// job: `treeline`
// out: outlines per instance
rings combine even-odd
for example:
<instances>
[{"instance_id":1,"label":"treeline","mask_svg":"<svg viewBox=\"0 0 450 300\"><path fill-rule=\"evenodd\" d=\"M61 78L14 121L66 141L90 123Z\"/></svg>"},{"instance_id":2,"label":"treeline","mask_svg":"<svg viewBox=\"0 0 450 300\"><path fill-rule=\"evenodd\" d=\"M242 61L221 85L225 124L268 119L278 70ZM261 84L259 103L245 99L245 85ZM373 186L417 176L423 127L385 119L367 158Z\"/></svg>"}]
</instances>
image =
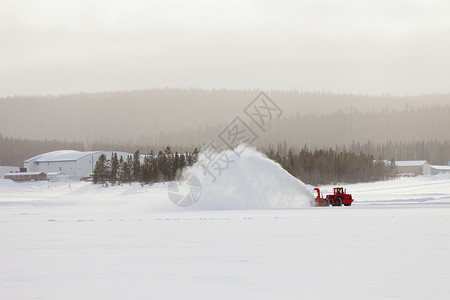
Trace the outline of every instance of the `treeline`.
<instances>
[{"instance_id":1,"label":"treeline","mask_svg":"<svg viewBox=\"0 0 450 300\"><path fill-rule=\"evenodd\" d=\"M353 142L349 149L351 152L360 153L360 152L373 155L375 157L380 157L386 160L391 160L391 159L399 161L404 160L425 160L429 163L435 165L447 165L450 160L450 141L446 141L442 142L434 140L428 141L417 141L408 143L400 142L389 142L382 144L376 144L370 141L361 144Z\"/></svg>"},{"instance_id":2,"label":"treeline","mask_svg":"<svg viewBox=\"0 0 450 300\"><path fill-rule=\"evenodd\" d=\"M271 159L277 162L292 175L306 183L314 185L327 184L340 182L351 183L385 180L395 177L396 168L393 162L387 164L381 160L374 160L374 156L361 153L359 155L348 151L337 152L332 149L311 151L305 148L296 154L292 149L285 155L270 150L265 154ZM177 152L173 153L169 145L163 151L159 151L156 155L153 151L142 157L139 151L135 152L133 156L119 157L114 152L109 159L104 155L100 156L96 163L93 175L93 183L98 184L108 183L112 184L133 182L152 183L177 180L185 167L193 165L197 160L199 152L196 147L193 153L188 152L181 154Z\"/></svg>"},{"instance_id":3,"label":"treeline","mask_svg":"<svg viewBox=\"0 0 450 300\"><path fill-rule=\"evenodd\" d=\"M367 155L371 155L376 159L400 161L405 160L425 160L429 163L435 165L447 165L450 160L450 141L442 141L432 140L408 142L395 142L389 141L385 143L378 144L370 140L363 143L355 142L354 141L347 146L336 146L332 148L336 152L344 152L363 153ZM297 152L302 150L302 148L310 148L309 145L305 145L301 148L297 147L293 147L284 142L269 147L269 150L262 148L265 153L271 149L282 156L286 156L290 150Z\"/></svg>"},{"instance_id":4,"label":"treeline","mask_svg":"<svg viewBox=\"0 0 450 300\"><path fill-rule=\"evenodd\" d=\"M315 185L328 184L341 182L350 183L386 180L395 177L396 168L393 162L387 164L382 160L374 160L373 156L362 153L358 154L348 151L337 152L332 149L311 151L305 148L298 152L294 152L291 148L286 155L282 155L278 152L271 150L266 153L267 156L278 163L293 176L308 184Z\"/></svg>"},{"instance_id":5,"label":"treeline","mask_svg":"<svg viewBox=\"0 0 450 300\"><path fill-rule=\"evenodd\" d=\"M159 151L156 155L151 149L150 153L143 156L143 162L141 163L141 156L139 150L135 152L133 156L123 157L118 157L116 152L108 159L103 153L99 158L96 163L93 175L93 183L97 184L100 183L104 184L109 181L112 184L133 182L152 183L168 181L172 181L178 179L183 169L188 166L192 166L197 161L198 153L197 147L192 153L188 152L181 154L177 152L173 153L169 145L163 151Z\"/></svg>"}]
</instances>

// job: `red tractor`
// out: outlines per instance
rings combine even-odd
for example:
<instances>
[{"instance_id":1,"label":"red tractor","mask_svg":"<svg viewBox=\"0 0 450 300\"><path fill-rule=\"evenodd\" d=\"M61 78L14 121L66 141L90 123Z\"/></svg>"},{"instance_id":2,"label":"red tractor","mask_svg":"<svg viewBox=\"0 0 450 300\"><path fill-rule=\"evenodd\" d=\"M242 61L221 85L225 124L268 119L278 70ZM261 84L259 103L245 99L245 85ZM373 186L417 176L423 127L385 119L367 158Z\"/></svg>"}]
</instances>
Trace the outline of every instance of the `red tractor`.
<instances>
[{"instance_id":1,"label":"red tractor","mask_svg":"<svg viewBox=\"0 0 450 300\"><path fill-rule=\"evenodd\" d=\"M333 206L351 206L353 199L351 194L347 194L345 189L341 187L335 187L334 190L334 194L332 195L327 195L326 198L323 198L323 195L321 196L319 187L314 189L318 194L315 200L315 206L329 206L330 204Z\"/></svg>"}]
</instances>

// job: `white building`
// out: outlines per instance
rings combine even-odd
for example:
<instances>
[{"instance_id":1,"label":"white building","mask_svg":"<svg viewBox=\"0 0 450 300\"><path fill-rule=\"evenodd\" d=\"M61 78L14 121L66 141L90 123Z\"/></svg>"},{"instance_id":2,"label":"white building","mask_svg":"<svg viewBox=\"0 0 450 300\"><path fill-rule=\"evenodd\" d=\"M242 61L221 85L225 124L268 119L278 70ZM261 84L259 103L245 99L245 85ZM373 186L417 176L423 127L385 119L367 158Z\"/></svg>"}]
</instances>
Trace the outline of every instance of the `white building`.
<instances>
[{"instance_id":1,"label":"white building","mask_svg":"<svg viewBox=\"0 0 450 300\"><path fill-rule=\"evenodd\" d=\"M450 160L448 163L448 166L434 166L436 165L431 166L431 174L434 175L446 174L450 174Z\"/></svg>"},{"instance_id":2,"label":"white building","mask_svg":"<svg viewBox=\"0 0 450 300\"><path fill-rule=\"evenodd\" d=\"M56 173L60 172L69 176L70 179L75 180L79 180L83 177L87 177L91 175L95 167L95 164L101 154L105 154L107 159L111 158L112 153L117 153L118 158L123 157L125 161L129 155L133 155L132 153L117 151L95 151L85 152L70 150L64 150L60 151L55 151L39 155L24 161L24 166L28 172L35 172Z\"/></svg>"},{"instance_id":3,"label":"white building","mask_svg":"<svg viewBox=\"0 0 450 300\"><path fill-rule=\"evenodd\" d=\"M65 182L69 180L69 176L61 172L50 172L52 173L47 173L47 177L48 181L53 182Z\"/></svg>"},{"instance_id":4,"label":"white building","mask_svg":"<svg viewBox=\"0 0 450 300\"><path fill-rule=\"evenodd\" d=\"M395 164L397 168L398 173L402 176L412 176L425 175L429 175L431 174L431 170L430 165L426 162L428 161L422 160L424 161L396 161Z\"/></svg>"}]
</instances>

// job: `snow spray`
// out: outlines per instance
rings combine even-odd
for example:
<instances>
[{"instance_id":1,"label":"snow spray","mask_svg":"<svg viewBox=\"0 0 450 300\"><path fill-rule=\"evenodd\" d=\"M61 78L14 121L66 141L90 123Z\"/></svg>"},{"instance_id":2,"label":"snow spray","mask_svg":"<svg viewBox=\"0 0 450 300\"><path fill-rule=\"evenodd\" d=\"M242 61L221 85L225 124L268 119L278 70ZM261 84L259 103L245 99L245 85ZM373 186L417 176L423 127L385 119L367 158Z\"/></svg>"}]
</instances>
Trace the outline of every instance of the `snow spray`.
<instances>
[{"instance_id":1,"label":"snow spray","mask_svg":"<svg viewBox=\"0 0 450 300\"><path fill-rule=\"evenodd\" d=\"M254 149L240 144L235 150L226 150L216 153L215 157L222 162L222 166L212 165L207 165L206 156L210 157L211 153L200 153L198 161L191 167L184 170L181 180L173 186L169 187L169 196L176 205L197 209L276 209L309 207L314 199L311 192L312 188L307 186L302 182L291 175L278 164Z\"/></svg>"}]
</instances>

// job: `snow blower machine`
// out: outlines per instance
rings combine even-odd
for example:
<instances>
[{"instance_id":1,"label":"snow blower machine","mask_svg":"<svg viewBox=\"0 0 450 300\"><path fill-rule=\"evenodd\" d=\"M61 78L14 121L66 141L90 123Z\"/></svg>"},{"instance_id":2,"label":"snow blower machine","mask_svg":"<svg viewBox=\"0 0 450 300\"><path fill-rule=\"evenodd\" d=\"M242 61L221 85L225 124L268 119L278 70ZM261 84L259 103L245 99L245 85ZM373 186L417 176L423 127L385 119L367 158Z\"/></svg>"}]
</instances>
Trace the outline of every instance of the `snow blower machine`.
<instances>
[{"instance_id":1,"label":"snow blower machine","mask_svg":"<svg viewBox=\"0 0 450 300\"><path fill-rule=\"evenodd\" d=\"M354 201L351 194L347 194L345 189L342 187L335 187L334 190L334 194L330 195L327 195L324 199L322 194L322 197L319 188L314 188L315 191L317 191L317 196L315 200L314 206L329 206L330 204L333 206L351 206L352 202Z\"/></svg>"}]
</instances>

